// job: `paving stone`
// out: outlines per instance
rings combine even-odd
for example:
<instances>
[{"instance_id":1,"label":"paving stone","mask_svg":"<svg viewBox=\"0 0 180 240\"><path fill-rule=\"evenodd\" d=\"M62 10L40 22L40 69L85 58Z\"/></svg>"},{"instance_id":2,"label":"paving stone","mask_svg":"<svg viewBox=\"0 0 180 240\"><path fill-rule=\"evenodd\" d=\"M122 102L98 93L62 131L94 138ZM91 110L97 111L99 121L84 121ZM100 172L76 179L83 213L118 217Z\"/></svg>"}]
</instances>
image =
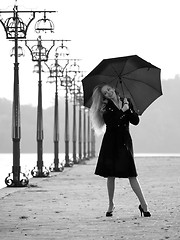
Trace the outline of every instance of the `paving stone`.
<instances>
[{"instance_id":1,"label":"paving stone","mask_svg":"<svg viewBox=\"0 0 180 240\"><path fill-rule=\"evenodd\" d=\"M139 203L135 195L132 191L129 185L128 179L116 179L115 204L116 207L113 216L109 218L105 217L105 213L107 209L108 203L106 185L106 179L94 175L95 166L97 159L86 160L86 164L81 164L75 165L71 168L65 168L63 172L52 172L50 177L44 178L31 178L28 187L20 188L5 188L0 190L0 240L27 240L31 239L36 240L62 240L124 240L164 240L168 239L175 240L180 239L180 193L179 189L180 181L180 159L177 157L138 157L135 159L139 175L138 177L145 195L148 202L152 217L148 218L141 217L138 208Z\"/></svg>"}]
</instances>

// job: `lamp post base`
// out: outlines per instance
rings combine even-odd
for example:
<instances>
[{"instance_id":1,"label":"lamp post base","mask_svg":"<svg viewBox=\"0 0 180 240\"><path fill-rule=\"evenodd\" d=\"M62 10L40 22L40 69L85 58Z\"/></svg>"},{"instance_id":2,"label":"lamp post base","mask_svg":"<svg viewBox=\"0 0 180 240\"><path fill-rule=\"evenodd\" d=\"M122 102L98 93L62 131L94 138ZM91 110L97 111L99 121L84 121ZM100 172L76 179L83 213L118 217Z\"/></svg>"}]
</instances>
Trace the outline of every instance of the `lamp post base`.
<instances>
[{"instance_id":1,"label":"lamp post base","mask_svg":"<svg viewBox=\"0 0 180 240\"><path fill-rule=\"evenodd\" d=\"M31 175L34 177L48 177L50 173L50 172L47 168L43 166L42 169L38 169L37 166L35 167L34 168L31 172Z\"/></svg>"},{"instance_id":2,"label":"lamp post base","mask_svg":"<svg viewBox=\"0 0 180 240\"><path fill-rule=\"evenodd\" d=\"M68 163L66 160L65 167L73 167L74 164L73 161L69 160Z\"/></svg>"},{"instance_id":3,"label":"lamp post base","mask_svg":"<svg viewBox=\"0 0 180 240\"><path fill-rule=\"evenodd\" d=\"M87 156L84 156L83 159L84 160L88 160L91 159Z\"/></svg>"},{"instance_id":4,"label":"lamp post base","mask_svg":"<svg viewBox=\"0 0 180 240\"><path fill-rule=\"evenodd\" d=\"M52 163L49 168L50 171L53 172L61 172L65 169L64 168L63 164L59 163L58 164Z\"/></svg>"},{"instance_id":5,"label":"lamp post base","mask_svg":"<svg viewBox=\"0 0 180 240\"><path fill-rule=\"evenodd\" d=\"M75 164L79 164L79 159L77 157L73 157L73 163Z\"/></svg>"},{"instance_id":6,"label":"lamp post base","mask_svg":"<svg viewBox=\"0 0 180 240\"><path fill-rule=\"evenodd\" d=\"M5 182L8 188L9 187L26 187L28 185L29 181L28 177L24 174L25 173L20 172L19 182L18 180L14 180L13 177L13 173L9 173L7 177L5 178Z\"/></svg>"}]
</instances>

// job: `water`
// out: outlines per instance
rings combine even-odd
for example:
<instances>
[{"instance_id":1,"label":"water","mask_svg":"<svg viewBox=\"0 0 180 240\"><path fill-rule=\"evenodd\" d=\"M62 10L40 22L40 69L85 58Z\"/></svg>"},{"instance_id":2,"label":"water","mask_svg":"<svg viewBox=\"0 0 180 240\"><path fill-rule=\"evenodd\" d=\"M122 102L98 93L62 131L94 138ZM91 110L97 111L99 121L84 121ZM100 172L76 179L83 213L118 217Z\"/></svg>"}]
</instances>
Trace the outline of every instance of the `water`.
<instances>
[{"instance_id":1,"label":"water","mask_svg":"<svg viewBox=\"0 0 180 240\"><path fill-rule=\"evenodd\" d=\"M8 174L12 172L13 159L13 155L11 154L0 154L0 189L1 189L7 186L6 185L4 181ZM32 177L30 173L30 172L37 164L37 154L35 153L31 154L21 154L20 158L21 172L27 174L25 175L29 177L27 178L31 178ZM54 162L54 154L52 153L46 153L44 154L43 155L43 162L45 167L49 169L50 165ZM59 154L59 161L60 163L63 162L65 157L64 154Z\"/></svg>"}]
</instances>

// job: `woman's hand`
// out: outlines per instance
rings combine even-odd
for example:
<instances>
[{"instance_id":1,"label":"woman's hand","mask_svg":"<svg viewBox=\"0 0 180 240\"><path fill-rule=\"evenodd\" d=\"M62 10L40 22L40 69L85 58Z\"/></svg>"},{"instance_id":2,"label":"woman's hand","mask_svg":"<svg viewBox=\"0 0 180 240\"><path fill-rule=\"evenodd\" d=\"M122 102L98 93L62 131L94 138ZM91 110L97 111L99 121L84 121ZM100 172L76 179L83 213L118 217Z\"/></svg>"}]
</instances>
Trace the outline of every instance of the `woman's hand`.
<instances>
[{"instance_id":1,"label":"woman's hand","mask_svg":"<svg viewBox=\"0 0 180 240\"><path fill-rule=\"evenodd\" d=\"M101 113L105 112L106 104L102 104L101 109L100 107L100 111Z\"/></svg>"},{"instance_id":2,"label":"woman's hand","mask_svg":"<svg viewBox=\"0 0 180 240\"><path fill-rule=\"evenodd\" d=\"M122 109L123 113L124 112L128 110L129 110L129 104L127 98L124 98L124 103Z\"/></svg>"},{"instance_id":3,"label":"woman's hand","mask_svg":"<svg viewBox=\"0 0 180 240\"><path fill-rule=\"evenodd\" d=\"M100 112L103 112L101 113L105 112L107 103L108 101L105 99L102 103L101 107L100 108Z\"/></svg>"}]
</instances>

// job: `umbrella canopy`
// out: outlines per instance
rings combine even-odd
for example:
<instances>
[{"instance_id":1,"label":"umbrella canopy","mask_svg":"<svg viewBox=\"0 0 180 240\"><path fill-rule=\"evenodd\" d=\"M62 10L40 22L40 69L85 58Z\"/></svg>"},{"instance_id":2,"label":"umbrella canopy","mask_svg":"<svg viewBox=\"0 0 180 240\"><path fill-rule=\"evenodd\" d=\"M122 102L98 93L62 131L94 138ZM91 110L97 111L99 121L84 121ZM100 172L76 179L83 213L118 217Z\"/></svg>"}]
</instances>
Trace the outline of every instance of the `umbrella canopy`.
<instances>
[{"instance_id":1,"label":"umbrella canopy","mask_svg":"<svg viewBox=\"0 0 180 240\"><path fill-rule=\"evenodd\" d=\"M160 69L136 55L132 55L130 56L121 57L106 59L102 60L82 81L84 94L84 106L89 107L91 106L92 101L91 99L94 88L98 85L104 83L116 88L122 97L130 98L136 112L141 115L150 104L163 94L162 93L160 74Z\"/></svg>"}]
</instances>

